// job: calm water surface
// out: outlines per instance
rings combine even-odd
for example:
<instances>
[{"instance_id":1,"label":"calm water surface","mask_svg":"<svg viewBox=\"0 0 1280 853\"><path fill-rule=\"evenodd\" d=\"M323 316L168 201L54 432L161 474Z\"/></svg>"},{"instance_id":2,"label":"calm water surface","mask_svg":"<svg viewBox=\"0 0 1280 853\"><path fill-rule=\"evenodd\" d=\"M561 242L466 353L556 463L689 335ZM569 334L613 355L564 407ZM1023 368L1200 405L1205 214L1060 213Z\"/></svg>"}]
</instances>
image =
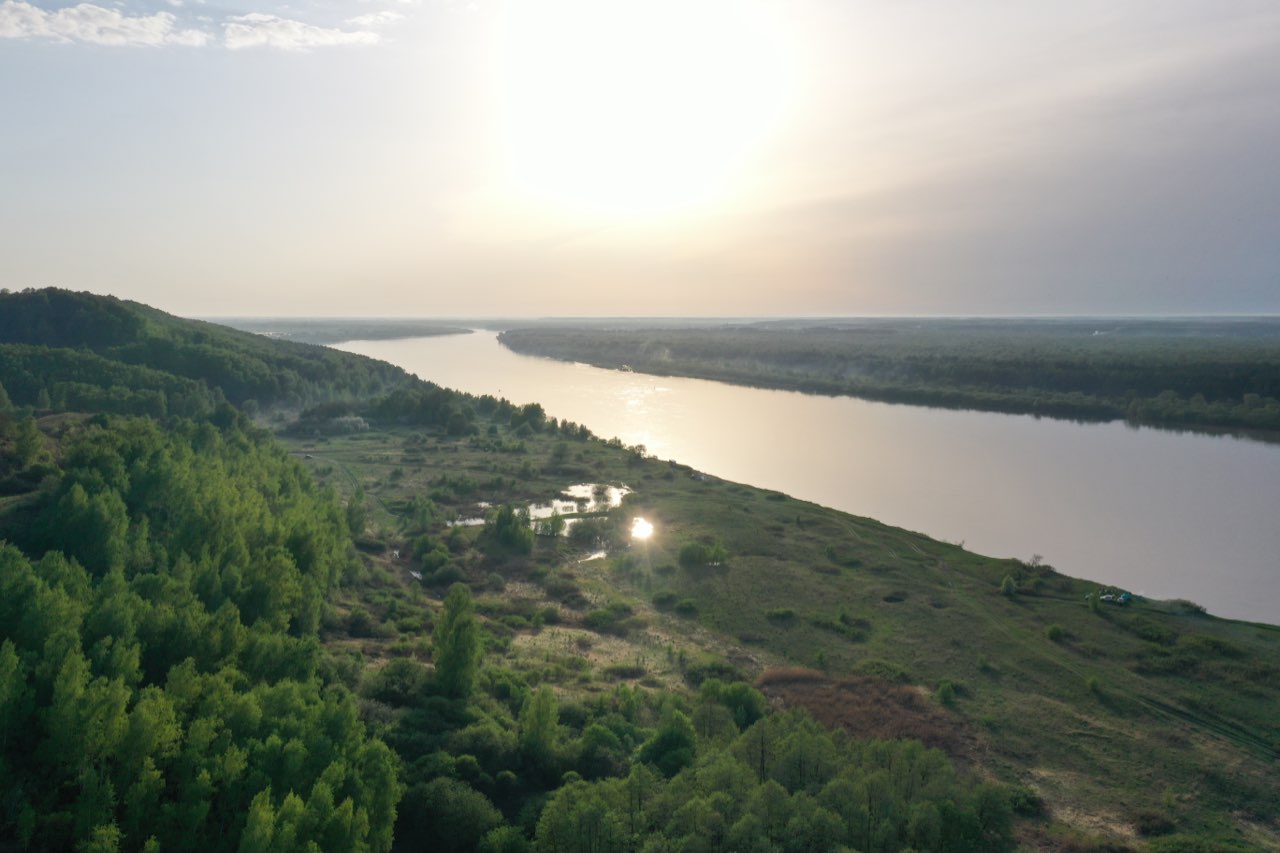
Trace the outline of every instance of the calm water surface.
<instances>
[{"instance_id":1,"label":"calm water surface","mask_svg":"<svg viewBox=\"0 0 1280 853\"><path fill-rule=\"evenodd\" d=\"M1280 623L1280 447L1239 439L1133 429L1120 424L1086 425L1029 417L924 408L741 387L716 382L620 372L514 354L497 344L495 332L477 332L471 335L343 343L339 348L392 362L424 379L467 392L504 397L517 404L540 402L549 415L585 424L598 435L646 446L654 456L675 459L720 477L763 487L964 545L979 553L1028 559L1036 553L1064 573L1116 584L1151 597L1192 599L1220 616Z\"/></svg>"}]
</instances>

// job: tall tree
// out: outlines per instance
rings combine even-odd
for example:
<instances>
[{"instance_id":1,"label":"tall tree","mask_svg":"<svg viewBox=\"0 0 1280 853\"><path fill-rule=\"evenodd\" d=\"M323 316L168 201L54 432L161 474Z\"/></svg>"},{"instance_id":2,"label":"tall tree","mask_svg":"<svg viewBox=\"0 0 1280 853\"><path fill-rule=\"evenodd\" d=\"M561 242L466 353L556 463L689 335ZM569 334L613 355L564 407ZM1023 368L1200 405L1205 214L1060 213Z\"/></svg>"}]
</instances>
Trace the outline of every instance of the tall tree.
<instances>
[{"instance_id":1,"label":"tall tree","mask_svg":"<svg viewBox=\"0 0 1280 853\"><path fill-rule=\"evenodd\" d=\"M451 586L445 601L443 613L433 634L437 686L445 696L456 699L466 699L470 696L476 676L481 648L479 628L474 611L474 605L469 589L465 584L458 583Z\"/></svg>"}]
</instances>

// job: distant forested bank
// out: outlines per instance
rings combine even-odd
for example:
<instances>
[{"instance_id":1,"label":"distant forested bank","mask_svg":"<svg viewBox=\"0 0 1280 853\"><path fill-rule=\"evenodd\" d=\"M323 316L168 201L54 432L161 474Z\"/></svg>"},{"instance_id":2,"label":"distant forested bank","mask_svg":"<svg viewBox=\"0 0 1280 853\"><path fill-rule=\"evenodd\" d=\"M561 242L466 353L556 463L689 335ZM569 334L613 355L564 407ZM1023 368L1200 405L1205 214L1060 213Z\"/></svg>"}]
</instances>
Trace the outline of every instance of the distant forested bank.
<instances>
[{"instance_id":1,"label":"distant forested bank","mask_svg":"<svg viewBox=\"0 0 1280 853\"><path fill-rule=\"evenodd\" d=\"M256 318L218 318L212 321L235 329L265 336L278 340L324 345L354 340L381 340L469 333L470 329L455 325L446 325L435 321L414 319L322 318Z\"/></svg>"},{"instance_id":2,"label":"distant forested bank","mask_svg":"<svg viewBox=\"0 0 1280 853\"><path fill-rule=\"evenodd\" d=\"M856 396L879 401L1100 421L1121 419L1131 423L1194 429L1280 431L1280 319L1006 321L994 320L873 320L807 327L780 323L700 328L556 328L514 329L501 333L499 340L515 352L663 375L678 375L814 393Z\"/></svg>"}]
</instances>

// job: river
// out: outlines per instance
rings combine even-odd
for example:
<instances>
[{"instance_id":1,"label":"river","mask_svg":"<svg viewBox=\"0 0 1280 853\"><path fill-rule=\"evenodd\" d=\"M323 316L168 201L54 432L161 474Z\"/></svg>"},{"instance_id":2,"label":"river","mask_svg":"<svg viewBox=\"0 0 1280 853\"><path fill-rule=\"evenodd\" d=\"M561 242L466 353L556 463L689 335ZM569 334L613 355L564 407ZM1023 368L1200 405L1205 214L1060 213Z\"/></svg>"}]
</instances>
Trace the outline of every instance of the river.
<instances>
[{"instance_id":1,"label":"river","mask_svg":"<svg viewBox=\"0 0 1280 853\"><path fill-rule=\"evenodd\" d=\"M1280 623L1280 447L1242 439L1132 428L1119 423L1087 425L1032 417L928 408L742 387L717 382L614 371L512 353L497 343L495 332L478 331L469 335L342 343L337 348L383 359L442 386L544 405L548 415L585 424L598 435L645 446L653 456L677 460L723 478L755 485L953 542L980 553L1029 559L1037 553L1063 573L1118 585L1149 597L1191 599L1218 616Z\"/></svg>"}]
</instances>

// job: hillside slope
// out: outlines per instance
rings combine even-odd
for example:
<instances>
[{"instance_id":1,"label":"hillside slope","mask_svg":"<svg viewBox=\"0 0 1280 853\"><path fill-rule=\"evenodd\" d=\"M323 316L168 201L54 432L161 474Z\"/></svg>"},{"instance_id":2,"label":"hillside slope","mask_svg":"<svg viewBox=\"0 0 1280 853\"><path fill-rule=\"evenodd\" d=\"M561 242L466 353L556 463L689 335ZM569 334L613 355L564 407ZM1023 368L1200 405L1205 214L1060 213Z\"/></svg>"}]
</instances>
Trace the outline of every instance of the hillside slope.
<instances>
[{"instance_id":1,"label":"hillside slope","mask_svg":"<svg viewBox=\"0 0 1280 853\"><path fill-rule=\"evenodd\" d=\"M50 406L73 409L106 407L155 414L163 393L164 411L172 404L177 414L206 411L221 398L239 406L252 400L255 407L298 407L332 399L365 398L405 383L409 376L392 365L323 348L268 338L209 323L181 319L141 304L104 296L53 289L0 293L0 350L5 386L13 402L36 406L41 391L48 393ZM171 374L167 379L149 371Z\"/></svg>"}]
</instances>

